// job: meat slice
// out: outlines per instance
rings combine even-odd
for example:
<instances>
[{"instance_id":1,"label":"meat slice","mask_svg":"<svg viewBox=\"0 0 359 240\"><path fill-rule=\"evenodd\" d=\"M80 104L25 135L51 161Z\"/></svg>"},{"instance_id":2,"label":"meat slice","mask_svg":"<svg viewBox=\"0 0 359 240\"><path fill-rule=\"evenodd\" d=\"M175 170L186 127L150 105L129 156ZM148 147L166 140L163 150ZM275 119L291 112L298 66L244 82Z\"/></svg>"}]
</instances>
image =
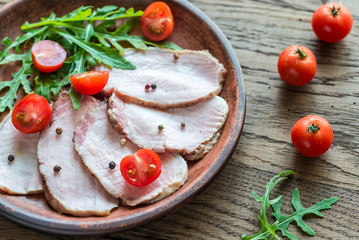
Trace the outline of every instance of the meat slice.
<instances>
[{"instance_id":1,"label":"meat slice","mask_svg":"<svg viewBox=\"0 0 359 240\"><path fill-rule=\"evenodd\" d=\"M80 122L75 132L74 139L75 148L79 153L84 163L99 181L105 189L115 197L120 198L123 205L134 206L143 203L157 201L169 195L178 189L187 179L187 165L184 159L180 155L176 154L165 153L159 154L161 162L162 170L160 176L152 183L144 187L135 187L126 182L122 176L120 170L120 162L126 155L133 154L140 148L127 140L125 136L114 131L108 122L106 111L108 106L104 105L90 111ZM109 164L112 160L116 165L114 169L109 169Z\"/></svg>"},{"instance_id":2,"label":"meat slice","mask_svg":"<svg viewBox=\"0 0 359 240\"><path fill-rule=\"evenodd\" d=\"M149 48L147 51L141 50L127 49L124 57L136 66L136 70L111 69L110 74L109 81L103 91L108 97L115 91L123 99L127 102L132 102L150 107L165 109L172 107L182 107L192 105L206 98L215 96L221 91L222 83L225 79L226 71L222 64L207 51L179 50L174 50L153 48ZM146 84L155 85L155 89L151 88L145 89ZM103 66L98 70L106 70Z\"/></svg>"},{"instance_id":3,"label":"meat slice","mask_svg":"<svg viewBox=\"0 0 359 240\"><path fill-rule=\"evenodd\" d=\"M100 105L98 101L91 97L82 97L80 108L77 112L73 108L71 100L68 95L64 95L54 102L51 126L45 129L40 135L40 139L38 145L38 157L40 165L39 169L44 178L46 184L45 195L50 205L55 209L61 213L67 213L76 216L86 216L97 215L102 216L109 215L111 209L118 205L118 200L109 195L101 186L82 163L79 155L74 149L72 140L74 131L82 115L86 113L89 108ZM61 128L62 133L58 134L56 130ZM59 167L62 168L57 172L54 170Z\"/></svg>"},{"instance_id":4,"label":"meat slice","mask_svg":"<svg viewBox=\"0 0 359 240\"><path fill-rule=\"evenodd\" d=\"M166 151L175 152L185 155L191 155L191 161L202 157L209 151L211 147L204 147L205 144L213 145L217 137L216 133L221 129L226 119L228 112L228 106L224 99L217 96L213 98L205 100L195 105L184 108L174 108L166 110L158 110L124 102L114 93L109 100L109 108L108 113L110 122L115 129L126 136L134 143L143 148L147 148L152 149L157 152L162 152Z\"/></svg>"},{"instance_id":5,"label":"meat slice","mask_svg":"<svg viewBox=\"0 0 359 240\"><path fill-rule=\"evenodd\" d=\"M39 133L33 134L24 134L18 131L13 125L11 121L11 113L9 113L1 123L0 128L1 141L0 148L0 189L10 194L29 194L43 192L42 183L42 178L39 172L38 167L37 154L36 150L39 137Z\"/></svg>"}]
</instances>

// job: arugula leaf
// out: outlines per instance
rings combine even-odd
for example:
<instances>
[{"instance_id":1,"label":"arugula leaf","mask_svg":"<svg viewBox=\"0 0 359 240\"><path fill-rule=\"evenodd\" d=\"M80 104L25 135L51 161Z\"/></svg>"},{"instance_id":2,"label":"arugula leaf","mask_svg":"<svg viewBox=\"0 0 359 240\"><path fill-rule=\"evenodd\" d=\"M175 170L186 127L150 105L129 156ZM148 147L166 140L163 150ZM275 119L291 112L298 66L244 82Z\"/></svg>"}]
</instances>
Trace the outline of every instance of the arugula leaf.
<instances>
[{"instance_id":1,"label":"arugula leaf","mask_svg":"<svg viewBox=\"0 0 359 240\"><path fill-rule=\"evenodd\" d=\"M302 207L300 200L299 190L297 188L293 190L292 197L292 204L295 210L295 212L288 216L281 215L282 195L272 200L269 199L269 194L276 184L282 180L287 178L282 176L293 173L293 171L286 171L277 175L270 180L266 185L266 189L264 194L260 197L253 191L253 196L255 200L261 203L262 207L259 218L260 223L261 227L260 231L256 234L249 236L243 234L242 237L243 240L250 240L248 239L256 240L263 239L261 240L280 239L275 232L279 230L281 231L282 235L287 237L292 240L297 240L298 238L292 234L287 231L287 229L294 220L300 228L309 235L314 236L315 232L305 223L303 219L304 215L309 214L314 214L321 217L323 216L320 212L320 210L330 209L332 204L336 203L339 198L324 199L313 206L306 208ZM270 224L267 218L266 214L269 207L271 205L274 211L272 214L277 220L272 224Z\"/></svg>"},{"instance_id":2,"label":"arugula leaf","mask_svg":"<svg viewBox=\"0 0 359 240\"><path fill-rule=\"evenodd\" d=\"M297 188L292 191L292 204L295 210L295 212L288 216L281 215L281 209L282 200L279 201L272 205L274 212L273 214L279 223L277 229L281 231L283 236L285 236L292 240L298 240L298 238L293 235L286 230L289 226L291 222L295 221L297 224L303 231L312 236L315 236L315 232L305 223L303 219L304 215L309 214L314 214L318 216L323 217L323 216L320 212L320 210L330 209L332 204L336 203L339 199L338 197L327 199L323 199L323 200L308 208L302 207L300 200L299 190Z\"/></svg>"},{"instance_id":3,"label":"arugula leaf","mask_svg":"<svg viewBox=\"0 0 359 240\"><path fill-rule=\"evenodd\" d=\"M0 61L2 60L9 55L9 51L13 48L15 48L16 52L19 53L20 51L20 49L19 48L21 44L25 43L36 36L44 33L48 28L47 26L37 29L29 30L26 34L18 36L15 39L13 43L8 37L6 37L2 40L2 44L6 46L6 48L1 51L0 54Z\"/></svg>"},{"instance_id":4,"label":"arugula leaf","mask_svg":"<svg viewBox=\"0 0 359 240\"><path fill-rule=\"evenodd\" d=\"M87 42L84 40L78 37L72 35L64 31L56 29L53 29L53 31L62 36L66 38L70 43L74 43L75 44L89 53L95 59L100 63L104 63L106 65L110 67L125 69L132 70L136 68L133 64L126 60L120 55L119 54L117 50L110 48L106 47L102 45L91 42Z\"/></svg>"},{"instance_id":5,"label":"arugula leaf","mask_svg":"<svg viewBox=\"0 0 359 240\"><path fill-rule=\"evenodd\" d=\"M25 22L25 24L21 26L21 30L25 30L42 26L46 26L49 25L53 26L57 25L61 25L61 23L71 22L96 21L105 21L131 17L137 17L142 16L143 12L140 10L135 12L133 8L128 8L130 9L125 10L125 8L120 8L112 6L106 6L102 8L97 9L97 11L92 12L92 7L88 6L82 6L70 13L62 17L58 18L55 17L55 14L50 15L50 17L46 19L42 19L42 21L35 23L31 23Z\"/></svg>"},{"instance_id":6,"label":"arugula leaf","mask_svg":"<svg viewBox=\"0 0 359 240\"><path fill-rule=\"evenodd\" d=\"M59 84L57 80L52 76L53 74L44 74L40 75L37 75L34 80L35 82L35 93L42 96L50 103L51 92L53 92L55 96L58 94L57 90L58 88L57 87Z\"/></svg>"},{"instance_id":7,"label":"arugula leaf","mask_svg":"<svg viewBox=\"0 0 359 240\"><path fill-rule=\"evenodd\" d=\"M0 112L4 112L7 107L10 111L11 110L14 103L14 101L17 97L17 93L21 85L22 86L24 90L28 95L31 91L31 84L28 80L28 76L29 78L31 74L31 68L32 64L27 62L22 64L22 66L19 71L13 74L12 73L13 79L10 81L0 81L0 90L1 90L8 87L9 89L5 94L4 96L0 97Z\"/></svg>"}]
</instances>

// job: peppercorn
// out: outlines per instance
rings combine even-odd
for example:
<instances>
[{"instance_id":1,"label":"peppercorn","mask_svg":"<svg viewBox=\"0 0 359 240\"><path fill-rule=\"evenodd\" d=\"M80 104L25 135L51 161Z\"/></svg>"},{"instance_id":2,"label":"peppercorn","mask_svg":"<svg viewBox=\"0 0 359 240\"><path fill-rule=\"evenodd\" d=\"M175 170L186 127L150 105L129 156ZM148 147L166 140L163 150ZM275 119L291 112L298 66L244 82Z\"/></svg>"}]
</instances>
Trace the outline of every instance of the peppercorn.
<instances>
[{"instance_id":1,"label":"peppercorn","mask_svg":"<svg viewBox=\"0 0 359 240\"><path fill-rule=\"evenodd\" d=\"M56 133L58 134L62 134L62 128L58 128L60 127L56 128Z\"/></svg>"},{"instance_id":2,"label":"peppercorn","mask_svg":"<svg viewBox=\"0 0 359 240\"><path fill-rule=\"evenodd\" d=\"M185 122L182 122L181 125L182 129L183 128L186 126Z\"/></svg>"},{"instance_id":3,"label":"peppercorn","mask_svg":"<svg viewBox=\"0 0 359 240\"><path fill-rule=\"evenodd\" d=\"M177 59L179 58L179 54L177 53L174 54L174 59L178 60Z\"/></svg>"},{"instance_id":4,"label":"peppercorn","mask_svg":"<svg viewBox=\"0 0 359 240\"><path fill-rule=\"evenodd\" d=\"M158 125L158 130L160 130L160 131L164 129L164 126L162 125Z\"/></svg>"},{"instance_id":5,"label":"peppercorn","mask_svg":"<svg viewBox=\"0 0 359 240\"><path fill-rule=\"evenodd\" d=\"M120 140L121 145L122 145L126 144L127 140L126 142L126 138L125 140L124 138Z\"/></svg>"},{"instance_id":6,"label":"peppercorn","mask_svg":"<svg viewBox=\"0 0 359 240\"><path fill-rule=\"evenodd\" d=\"M53 169L54 172L59 172L61 170L61 166L57 165L55 165Z\"/></svg>"},{"instance_id":7,"label":"peppercorn","mask_svg":"<svg viewBox=\"0 0 359 240\"><path fill-rule=\"evenodd\" d=\"M146 91L147 90L151 88L151 85L150 84L146 84L145 87Z\"/></svg>"},{"instance_id":8,"label":"peppercorn","mask_svg":"<svg viewBox=\"0 0 359 240\"><path fill-rule=\"evenodd\" d=\"M158 88L157 87L157 85L155 84L151 84L151 88L154 89Z\"/></svg>"},{"instance_id":9,"label":"peppercorn","mask_svg":"<svg viewBox=\"0 0 359 240\"><path fill-rule=\"evenodd\" d=\"M112 161L109 163L109 168L112 169L114 169L116 167L116 163Z\"/></svg>"},{"instance_id":10,"label":"peppercorn","mask_svg":"<svg viewBox=\"0 0 359 240\"><path fill-rule=\"evenodd\" d=\"M8 157L8 161L12 162L13 160L14 162L15 157L13 155L9 155Z\"/></svg>"}]
</instances>

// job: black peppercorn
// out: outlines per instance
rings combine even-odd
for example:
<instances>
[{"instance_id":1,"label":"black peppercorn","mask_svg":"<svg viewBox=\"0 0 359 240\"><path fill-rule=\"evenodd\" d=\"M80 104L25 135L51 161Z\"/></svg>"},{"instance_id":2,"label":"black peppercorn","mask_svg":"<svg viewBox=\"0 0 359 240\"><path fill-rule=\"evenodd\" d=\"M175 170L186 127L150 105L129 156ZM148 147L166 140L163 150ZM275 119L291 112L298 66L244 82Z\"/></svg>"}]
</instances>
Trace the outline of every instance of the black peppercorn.
<instances>
[{"instance_id":1,"label":"black peppercorn","mask_svg":"<svg viewBox=\"0 0 359 240\"><path fill-rule=\"evenodd\" d=\"M61 166L57 165L55 165L53 169L54 172L59 172L61 170Z\"/></svg>"},{"instance_id":2,"label":"black peppercorn","mask_svg":"<svg viewBox=\"0 0 359 240\"><path fill-rule=\"evenodd\" d=\"M58 134L62 134L62 128L56 128L56 133Z\"/></svg>"},{"instance_id":3,"label":"black peppercorn","mask_svg":"<svg viewBox=\"0 0 359 240\"><path fill-rule=\"evenodd\" d=\"M157 85L155 84L151 84L151 88L154 89L158 88L157 87Z\"/></svg>"},{"instance_id":4,"label":"black peppercorn","mask_svg":"<svg viewBox=\"0 0 359 240\"><path fill-rule=\"evenodd\" d=\"M164 129L164 126L162 125L158 125L158 130L160 130L160 131Z\"/></svg>"},{"instance_id":5,"label":"black peppercorn","mask_svg":"<svg viewBox=\"0 0 359 240\"><path fill-rule=\"evenodd\" d=\"M114 169L116 167L116 163L112 161L109 163L109 168L112 169Z\"/></svg>"},{"instance_id":6,"label":"black peppercorn","mask_svg":"<svg viewBox=\"0 0 359 240\"><path fill-rule=\"evenodd\" d=\"M182 122L181 125L182 129L183 128L186 126L185 122Z\"/></svg>"},{"instance_id":7,"label":"black peppercorn","mask_svg":"<svg viewBox=\"0 0 359 240\"><path fill-rule=\"evenodd\" d=\"M8 161L12 162L13 160L14 162L15 157L13 155L9 155L8 157Z\"/></svg>"}]
</instances>

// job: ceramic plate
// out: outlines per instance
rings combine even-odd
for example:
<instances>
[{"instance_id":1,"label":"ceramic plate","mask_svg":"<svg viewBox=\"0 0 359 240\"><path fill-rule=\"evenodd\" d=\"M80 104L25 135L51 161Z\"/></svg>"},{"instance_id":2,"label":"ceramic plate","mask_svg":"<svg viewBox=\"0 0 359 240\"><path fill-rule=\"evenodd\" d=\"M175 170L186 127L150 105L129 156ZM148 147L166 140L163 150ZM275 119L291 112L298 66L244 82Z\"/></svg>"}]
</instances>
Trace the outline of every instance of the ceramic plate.
<instances>
[{"instance_id":1,"label":"ceramic plate","mask_svg":"<svg viewBox=\"0 0 359 240\"><path fill-rule=\"evenodd\" d=\"M108 217L91 217L81 218L58 214L48 206L43 195L23 196L12 196L4 193L0 193L0 213L13 221L36 230L53 233L62 234L88 235L93 234L107 234L139 226L151 222L177 210L196 196L212 181L225 165L230 158L237 145L243 124L245 112L245 93L241 69L236 56L229 42L219 28L204 13L187 1L166 1L172 10L175 21L175 29L169 40L187 49L202 50L206 49L217 58L218 58L228 71L227 77L220 95L227 101L230 108L229 114L218 142L210 152L202 160L189 163L189 177L185 185L172 195L154 204L135 207L120 207L112 211ZM77 1L67 0L50 1L46 0L15 0L4 6L0 11L0 38L7 36L12 39L21 34L20 27L25 21L34 22L39 21L41 17L47 17L53 11L59 16L69 12L82 5L90 5L98 7L110 4L127 7L133 7L137 10L143 10L151 1L137 0L105 0L101 1L81 0ZM10 70L6 70L1 78L10 77Z\"/></svg>"}]
</instances>

